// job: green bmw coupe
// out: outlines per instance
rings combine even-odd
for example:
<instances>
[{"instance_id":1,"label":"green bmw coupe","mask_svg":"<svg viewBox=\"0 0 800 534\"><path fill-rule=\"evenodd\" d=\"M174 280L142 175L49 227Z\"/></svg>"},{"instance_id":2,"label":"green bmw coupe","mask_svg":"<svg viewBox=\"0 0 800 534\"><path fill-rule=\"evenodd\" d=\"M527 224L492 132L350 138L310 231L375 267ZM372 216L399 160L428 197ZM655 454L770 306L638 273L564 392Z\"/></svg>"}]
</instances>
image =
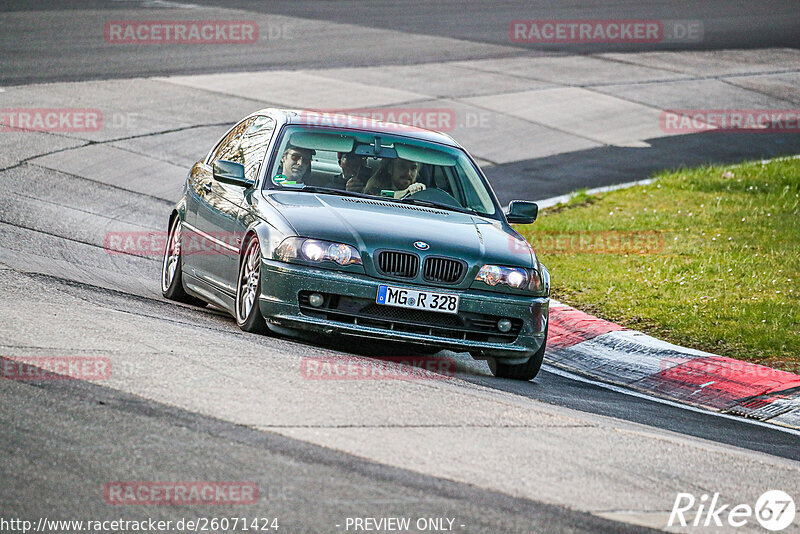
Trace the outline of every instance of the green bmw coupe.
<instances>
[{"instance_id":1,"label":"green bmw coupe","mask_svg":"<svg viewBox=\"0 0 800 534\"><path fill-rule=\"evenodd\" d=\"M163 296L174 300L218 306L230 312L244 331L292 333L308 331L329 335L368 337L432 352L445 348L487 360L495 376L530 381L540 369L546 344L550 285L549 274L527 242L508 223L533 223L537 214L537 204L514 200L504 212L481 170L461 146L446 134L354 116L264 108L237 123L188 174L183 196L170 215L161 281Z\"/></svg>"}]
</instances>

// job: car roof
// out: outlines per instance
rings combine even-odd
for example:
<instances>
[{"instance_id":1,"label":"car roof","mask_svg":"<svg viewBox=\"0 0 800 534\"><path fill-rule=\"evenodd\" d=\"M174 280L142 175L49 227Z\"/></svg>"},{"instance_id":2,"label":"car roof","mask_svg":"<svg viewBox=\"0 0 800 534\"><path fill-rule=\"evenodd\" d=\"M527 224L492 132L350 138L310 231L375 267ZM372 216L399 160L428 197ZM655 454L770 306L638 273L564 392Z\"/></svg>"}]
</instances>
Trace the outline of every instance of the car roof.
<instances>
[{"instance_id":1,"label":"car roof","mask_svg":"<svg viewBox=\"0 0 800 534\"><path fill-rule=\"evenodd\" d=\"M286 124L333 127L338 128L405 136L458 148L462 148L453 138L446 134L432 130L391 122L377 120L362 116L321 111L273 108L265 108L254 113L251 115L262 115L267 114Z\"/></svg>"}]
</instances>

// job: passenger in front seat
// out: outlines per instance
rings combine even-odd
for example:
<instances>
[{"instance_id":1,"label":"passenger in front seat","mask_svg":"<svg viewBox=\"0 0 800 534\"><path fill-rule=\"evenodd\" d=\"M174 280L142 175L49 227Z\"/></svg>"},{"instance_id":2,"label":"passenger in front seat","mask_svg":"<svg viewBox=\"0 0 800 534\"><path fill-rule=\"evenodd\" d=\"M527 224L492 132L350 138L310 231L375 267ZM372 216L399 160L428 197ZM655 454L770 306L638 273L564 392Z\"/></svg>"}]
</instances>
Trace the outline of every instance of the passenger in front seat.
<instances>
[{"instance_id":1,"label":"passenger in front seat","mask_svg":"<svg viewBox=\"0 0 800 534\"><path fill-rule=\"evenodd\" d=\"M338 161L343 173L333 177L326 187L342 190L358 192L362 192L369 178L369 169L366 165L366 157L350 152L348 153L338 152Z\"/></svg>"}]
</instances>

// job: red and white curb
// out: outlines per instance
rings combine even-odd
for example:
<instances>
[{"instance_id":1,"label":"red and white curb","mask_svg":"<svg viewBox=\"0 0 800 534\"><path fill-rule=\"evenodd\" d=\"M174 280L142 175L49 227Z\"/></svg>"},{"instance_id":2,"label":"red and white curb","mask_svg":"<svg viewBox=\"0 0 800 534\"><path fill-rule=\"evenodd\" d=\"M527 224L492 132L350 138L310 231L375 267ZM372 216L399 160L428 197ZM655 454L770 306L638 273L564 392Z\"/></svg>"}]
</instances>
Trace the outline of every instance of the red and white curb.
<instances>
[{"instance_id":1,"label":"red and white curb","mask_svg":"<svg viewBox=\"0 0 800 534\"><path fill-rule=\"evenodd\" d=\"M603 320L551 299L546 363L570 372L658 397L723 413L741 416L800 430L800 375L671 344L611 322Z\"/></svg>"}]
</instances>

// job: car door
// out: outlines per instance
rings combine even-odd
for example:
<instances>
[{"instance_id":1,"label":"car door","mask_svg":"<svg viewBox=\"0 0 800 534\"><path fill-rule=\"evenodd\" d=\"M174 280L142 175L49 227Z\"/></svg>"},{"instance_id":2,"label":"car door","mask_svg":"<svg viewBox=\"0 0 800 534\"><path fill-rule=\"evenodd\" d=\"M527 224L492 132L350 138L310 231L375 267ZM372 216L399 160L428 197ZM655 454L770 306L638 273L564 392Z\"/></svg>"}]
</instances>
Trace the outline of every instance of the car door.
<instances>
[{"instance_id":1,"label":"car door","mask_svg":"<svg viewBox=\"0 0 800 534\"><path fill-rule=\"evenodd\" d=\"M238 273L238 254L242 241L251 221L248 217L250 201L254 188L245 188L232 185L225 185L225 200L230 204L236 206L236 216L224 220L226 234L230 236L230 240L237 248L237 254L229 255L229 263L220 275L223 285L235 291ZM255 117L245 130L236 153L230 161L235 161L243 164L245 168L245 177L256 183L257 179L276 126L275 120L267 116L260 115ZM222 156L218 159L227 159Z\"/></svg>"},{"instance_id":2,"label":"car door","mask_svg":"<svg viewBox=\"0 0 800 534\"><path fill-rule=\"evenodd\" d=\"M183 250L192 275L209 285L212 290L230 295L236 291L227 274L239 249L232 231L237 217L240 203L236 201L237 193L241 196L241 188L213 180L213 162L222 159L242 163L243 159L240 150L243 135L257 117L249 117L238 124L225 135L206 162L196 164L193 169L188 193L188 234L184 239Z\"/></svg>"}]
</instances>

